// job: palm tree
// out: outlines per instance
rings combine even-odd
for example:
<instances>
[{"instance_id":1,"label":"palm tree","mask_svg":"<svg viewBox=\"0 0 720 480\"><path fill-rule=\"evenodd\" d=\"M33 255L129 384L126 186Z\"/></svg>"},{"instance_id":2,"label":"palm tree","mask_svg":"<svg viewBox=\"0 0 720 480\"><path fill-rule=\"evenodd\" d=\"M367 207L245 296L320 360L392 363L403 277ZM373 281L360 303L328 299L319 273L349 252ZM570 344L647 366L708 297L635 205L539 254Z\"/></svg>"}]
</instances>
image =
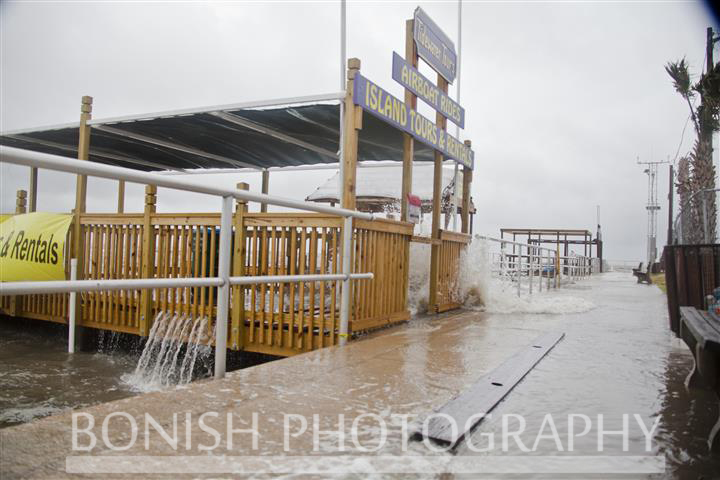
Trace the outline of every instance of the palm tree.
<instances>
[{"instance_id":1,"label":"palm tree","mask_svg":"<svg viewBox=\"0 0 720 480\"><path fill-rule=\"evenodd\" d=\"M720 61L709 72L702 74L697 82L693 84L686 59L670 62L664 68L671 78L675 89L687 103L697 136L692 152L688 155L689 165L683 179L676 185L681 199L681 206L687 229L683 233L684 243L700 243L704 241L705 228L710 241L714 241L717 227L716 216L716 196L712 191L715 187L715 169L712 159L712 134L720 129ZM701 101L698 107L694 106L693 101L699 94ZM710 190L711 192L696 193L702 190ZM689 200L694 193L693 200Z\"/></svg>"}]
</instances>

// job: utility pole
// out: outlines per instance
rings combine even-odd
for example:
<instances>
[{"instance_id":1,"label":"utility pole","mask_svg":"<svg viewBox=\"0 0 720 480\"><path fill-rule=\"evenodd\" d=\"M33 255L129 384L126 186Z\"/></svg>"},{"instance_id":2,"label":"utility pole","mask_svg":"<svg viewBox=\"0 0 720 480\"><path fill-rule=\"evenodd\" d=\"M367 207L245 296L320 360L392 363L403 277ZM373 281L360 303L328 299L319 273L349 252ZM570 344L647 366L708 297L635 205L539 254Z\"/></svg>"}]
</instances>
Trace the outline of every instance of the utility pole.
<instances>
[{"instance_id":1,"label":"utility pole","mask_svg":"<svg viewBox=\"0 0 720 480\"><path fill-rule=\"evenodd\" d=\"M720 37L715 37L712 27L708 27L706 31L706 76L709 76L713 72L714 66L714 58L713 54L714 48L714 44L718 41L720 41ZM707 144L709 158L713 159L713 152L712 139L713 133L712 122L706 118L701 120L701 124L700 141ZM702 89L701 90L701 105L704 107L706 103ZM704 113L708 111L707 107L702 109ZM707 114L703 113L703 117Z\"/></svg>"},{"instance_id":2,"label":"utility pole","mask_svg":"<svg viewBox=\"0 0 720 480\"><path fill-rule=\"evenodd\" d=\"M647 265L649 269L657 257L657 213L660 209L657 199L657 173L658 165L666 163L668 161L656 162L640 162L638 157L637 163L641 165L646 165L647 167L644 171L648 176L648 193L646 209L648 213L647 224Z\"/></svg>"},{"instance_id":3,"label":"utility pole","mask_svg":"<svg viewBox=\"0 0 720 480\"><path fill-rule=\"evenodd\" d=\"M596 215L597 221L596 244L596 255L599 260L599 272L602 273L603 271L603 263L602 242L602 238L600 218L600 205L597 205Z\"/></svg>"}]
</instances>

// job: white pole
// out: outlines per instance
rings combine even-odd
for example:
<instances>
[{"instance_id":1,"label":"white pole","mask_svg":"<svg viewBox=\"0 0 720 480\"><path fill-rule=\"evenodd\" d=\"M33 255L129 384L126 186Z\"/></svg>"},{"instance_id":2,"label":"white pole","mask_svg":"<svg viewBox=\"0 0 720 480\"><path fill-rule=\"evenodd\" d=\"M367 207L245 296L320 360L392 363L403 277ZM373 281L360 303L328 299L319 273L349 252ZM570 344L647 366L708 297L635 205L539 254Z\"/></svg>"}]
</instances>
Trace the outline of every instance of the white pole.
<instances>
[{"instance_id":1,"label":"white pole","mask_svg":"<svg viewBox=\"0 0 720 480\"><path fill-rule=\"evenodd\" d=\"M462 35L462 0L458 0L458 46L456 86L457 99L457 103L460 104L461 96L460 98L461 74ZM458 202L457 199L457 189L459 174L459 167L457 162L455 162L454 171L454 180L452 201L453 211L453 221L452 226L454 231L457 231ZM456 138L460 139L460 127L456 123ZM462 195L466 195L464 191Z\"/></svg>"},{"instance_id":2,"label":"white pole","mask_svg":"<svg viewBox=\"0 0 720 480\"><path fill-rule=\"evenodd\" d=\"M533 292L533 280L534 248L532 247L528 247L528 252L529 274L529 293L532 294Z\"/></svg>"},{"instance_id":3,"label":"white pole","mask_svg":"<svg viewBox=\"0 0 720 480\"><path fill-rule=\"evenodd\" d=\"M340 19L340 91L346 90L346 0L341 0ZM345 106L344 99L340 101L339 118L339 156L338 195L338 203L340 204L342 197L342 191L344 183L344 114Z\"/></svg>"},{"instance_id":4,"label":"white pole","mask_svg":"<svg viewBox=\"0 0 720 480\"><path fill-rule=\"evenodd\" d=\"M521 295L521 261L522 245L520 245L518 249L517 255L515 257L515 262L517 281L517 294L519 298Z\"/></svg>"},{"instance_id":5,"label":"white pole","mask_svg":"<svg viewBox=\"0 0 720 480\"><path fill-rule=\"evenodd\" d=\"M351 255L353 231L353 219L350 217L346 217L343 225L342 272L347 278L342 282L340 316L339 345L346 345L349 334L350 296L351 282L349 276L352 270L351 263Z\"/></svg>"},{"instance_id":6,"label":"white pole","mask_svg":"<svg viewBox=\"0 0 720 480\"><path fill-rule=\"evenodd\" d=\"M76 300L77 292L71 292L69 298L69 314L68 323L69 327L68 336L68 353L75 353L75 339L76 325L75 321L76 313ZM75 257L70 260L70 280L73 281L77 280L77 271L78 261Z\"/></svg>"},{"instance_id":7,"label":"white pole","mask_svg":"<svg viewBox=\"0 0 720 480\"><path fill-rule=\"evenodd\" d=\"M224 196L222 202L220 229L219 251L218 268L218 276L224 283L218 287L216 327L215 352L215 366L214 373L215 379L221 379L225 376L226 368L227 333L228 321L229 299L230 285L229 281L230 271L232 224L232 209L233 199L229 196Z\"/></svg>"}]
</instances>

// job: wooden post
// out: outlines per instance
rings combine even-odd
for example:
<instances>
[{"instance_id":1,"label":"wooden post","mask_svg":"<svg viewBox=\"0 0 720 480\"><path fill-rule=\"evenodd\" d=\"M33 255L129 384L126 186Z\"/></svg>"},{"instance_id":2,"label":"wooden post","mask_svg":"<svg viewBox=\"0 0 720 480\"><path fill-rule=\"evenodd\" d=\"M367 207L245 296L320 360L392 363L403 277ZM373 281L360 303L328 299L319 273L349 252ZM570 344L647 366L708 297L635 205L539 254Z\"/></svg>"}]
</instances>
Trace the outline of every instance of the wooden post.
<instances>
[{"instance_id":1,"label":"wooden post","mask_svg":"<svg viewBox=\"0 0 720 480\"><path fill-rule=\"evenodd\" d=\"M470 208L472 176L472 171L468 166L463 166L463 196L461 206L462 206L461 221L461 233L470 233ZM469 149L471 146L471 141L467 139L464 143Z\"/></svg>"},{"instance_id":2,"label":"wooden post","mask_svg":"<svg viewBox=\"0 0 720 480\"><path fill-rule=\"evenodd\" d=\"M84 246L83 235L81 221L81 216L85 213L86 209L87 178L85 175L76 175L76 196L75 207L73 211L72 238L72 247L71 258L77 259L77 274L78 280L83 280L84 264L83 258ZM93 99L89 96L83 96L81 100L81 111L79 127L78 148L78 160L89 160L90 129L88 123L92 116L92 105ZM74 309L75 315L75 325L80 326L83 315L82 304L82 295L76 295L76 304Z\"/></svg>"},{"instance_id":3,"label":"wooden post","mask_svg":"<svg viewBox=\"0 0 720 480\"><path fill-rule=\"evenodd\" d=\"M145 201L143 225L142 238L142 253L141 278L154 278L155 270L155 242L154 227L152 224L152 215L156 213L157 191L157 187L153 185L147 185L145 188ZM144 289L141 294L140 336L147 336L151 327L153 309L153 289Z\"/></svg>"},{"instance_id":4,"label":"wooden post","mask_svg":"<svg viewBox=\"0 0 720 480\"><path fill-rule=\"evenodd\" d=\"M125 180L118 180L118 188L117 209L117 213L124 213L125 193Z\"/></svg>"},{"instance_id":5,"label":"wooden post","mask_svg":"<svg viewBox=\"0 0 720 480\"><path fill-rule=\"evenodd\" d=\"M27 191L23 190L17 190L16 195L16 203L15 214L23 214L27 213ZM20 305L22 301L22 297L19 295L15 296L10 296L9 301L9 314L14 317L17 316L18 310Z\"/></svg>"},{"instance_id":6,"label":"wooden post","mask_svg":"<svg viewBox=\"0 0 720 480\"><path fill-rule=\"evenodd\" d=\"M433 208L432 213L432 237L435 241L431 246L430 279L428 309L429 313L437 313L440 251L441 247L440 240L441 231L440 224L441 218L440 213L441 207L442 185L442 167L443 157L441 153L436 150L434 154ZM443 93L447 94L448 90L448 82L438 73L437 82L439 88ZM446 119L440 112L436 112L436 124L440 129L445 130L446 126Z\"/></svg>"},{"instance_id":7,"label":"wooden post","mask_svg":"<svg viewBox=\"0 0 720 480\"><path fill-rule=\"evenodd\" d=\"M244 226L244 215L248 211L247 202L243 200L237 200L234 221L234 246L232 270L232 276L245 276L245 263L246 251L245 244L246 232ZM245 312L245 286L233 285L231 315L231 344L233 349L238 350L243 347L243 340L244 336L242 330L244 326ZM237 189L242 190L249 190L249 183L242 182L237 184Z\"/></svg>"},{"instance_id":8,"label":"wooden post","mask_svg":"<svg viewBox=\"0 0 720 480\"><path fill-rule=\"evenodd\" d=\"M412 190L412 171L414 155L414 140L411 134L403 133L403 161L401 199L401 221L408 221L408 195ZM414 20L410 19L406 21L406 33L405 60L417 69L418 66L418 56L413 36L414 24ZM417 109L417 96L413 94L410 90L405 89L405 103L409 109Z\"/></svg>"},{"instance_id":9,"label":"wooden post","mask_svg":"<svg viewBox=\"0 0 720 480\"><path fill-rule=\"evenodd\" d=\"M16 195L16 205L15 214L23 214L27 213L27 191L23 190L17 190Z\"/></svg>"},{"instance_id":10,"label":"wooden post","mask_svg":"<svg viewBox=\"0 0 720 480\"><path fill-rule=\"evenodd\" d=\"M266 169L262 171L262 178L261 193L268 194L269 190L269 176L270 172ZM261 212L267 212L268 207L266 203L261 203Z\"/></svg>"},{"instance_id":11,"label":"wooden post","mask_svg":"<svg viewBox=\"0 0 720 480\"><path fill-rule=\"evenodd\" d=\"M82 273L83 269L81 262L83 247L81 244L81 230L80 217L86 210L87 177L84 175L77 175L76 180L76 194L75 213L73 233L73 257L79 260L78 271ZM82 96L81 113L79 128L78 151L78 160L88 160L89 156L90 128L87 123L91 119L93 98L89 96Z\"/></svg>"},{"instance_id":12,"label":"wooden post","mask_svg":"<svg viewBox=\"0 0 720 480\"><path fill-rule=\"evenodd\" d=\"M343 168L344 174L341 207L352 210L356 210L356 183L357 155L359 130L362 128L362 109L354 104L353 100L354 80L355 74L359 72L361 64L360 60L356 58L350 58L348 62L347 83L344 112L345 112L343 140Z\"/></svg>"},{"instance_id":13,"label":"wooden post","mask_svg":"<svg viewBox=\"0 0 720 480\"><path fill-rule=\"evenodd\" d=\"M29 193L29 212L37 212L37 194L38 172L38 167L31 167L30 170Z\"/></svg>"}]
</instances>

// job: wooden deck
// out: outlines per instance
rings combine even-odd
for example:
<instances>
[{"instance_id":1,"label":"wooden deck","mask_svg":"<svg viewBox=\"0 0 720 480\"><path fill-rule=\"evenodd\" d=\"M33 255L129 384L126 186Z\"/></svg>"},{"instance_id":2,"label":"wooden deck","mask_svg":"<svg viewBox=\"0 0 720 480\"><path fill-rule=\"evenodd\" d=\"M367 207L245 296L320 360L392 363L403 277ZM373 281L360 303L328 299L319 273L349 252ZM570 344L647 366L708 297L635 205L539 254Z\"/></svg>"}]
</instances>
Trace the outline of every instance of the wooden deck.
<instances>
[{"instance_id":1,"label":"wooden deck","mask_svg":"<svg viewBox=\"0 0 720 480\"><path fill-rule=\"evenodd\" d=\"M80 279L214 277L217 273L220 215L216 213L155 213L152 195L144 213L80 214ZM326 282L281 282L232 287L231 292L228 338L228 348L286 356L334 345L338 342L341 281ZM239 202L234 218L232 276L258 275L327 274L339 272L342 255L342 218L329 215L305 213L248 213ZM350 332L354 334L405 321L410 317L407 302L410 242L414 228L411 223L381 219L372 221L354 220L353 269L357 272L373 272L374 279L353 281ZM189 287L126 291L81 293L78 326L147 336L158 312L171 312L209 320L207 335L213 337L217 307L214 288ZM459 307L458 284L460 252L470 240L470 235L442 231L438 312ZM0 308L2 314L67 324L68 294L2 297ZM69 273L69 260L66 254L66 269Z\"/></svg>"}]
</instances>

